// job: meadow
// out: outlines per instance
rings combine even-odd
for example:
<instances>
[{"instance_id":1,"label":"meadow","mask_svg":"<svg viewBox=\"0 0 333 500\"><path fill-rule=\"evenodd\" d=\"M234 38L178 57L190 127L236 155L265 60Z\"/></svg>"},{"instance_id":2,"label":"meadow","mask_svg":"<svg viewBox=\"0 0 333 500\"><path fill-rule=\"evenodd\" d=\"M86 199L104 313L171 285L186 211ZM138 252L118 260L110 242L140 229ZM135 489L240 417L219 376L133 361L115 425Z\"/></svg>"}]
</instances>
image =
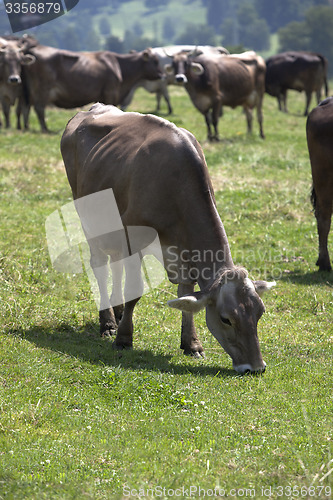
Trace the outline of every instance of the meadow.
<instances>
[{"instance_id":1,"label":"meadow","mask_svg":"<svg viewBox=\"0 0 333 500\"><path fill-rule=\"evenodd\" d=\"M203 361L184 356L180 348L180 313L167 307L167 301L176 296L176 288L166 281L142 298L135 309L134 351L114 352L110 341L99 337L98 312L85 274L61 274L51 267L45 235L45 220L51 213L72 200L58 145L65 125L75 111L47 109L47 118L52 134L41 134L33 112L30 132L0 130L1 241L0 272L0 499L52 499L199 498L332 498L333 483L332 436L333 273L317 272L317 229L310 202L311 176L305 135L304 94L289 92L289 114L279 113L275 99L265 95L264 108L265 140L260 139L255 118L252 137L246 135L245 117L240 109L226 109L220 124L220 143L207 143L204 120L181 88L170 88L174 112L169 120L193 132L203 147L215 191L217 206L227 233L234 262L247 268L252 279L276 280L276 286L264 298L266 312L259 323L259 341L268 370L261 376L238 376L232 369L231 360L207 330L204 314L199 313L195 322L207 356ZM130 110L154 112L154 97L139 89ZM332 234L329 245L333 255Z\"/></svg>"}]
</instances>

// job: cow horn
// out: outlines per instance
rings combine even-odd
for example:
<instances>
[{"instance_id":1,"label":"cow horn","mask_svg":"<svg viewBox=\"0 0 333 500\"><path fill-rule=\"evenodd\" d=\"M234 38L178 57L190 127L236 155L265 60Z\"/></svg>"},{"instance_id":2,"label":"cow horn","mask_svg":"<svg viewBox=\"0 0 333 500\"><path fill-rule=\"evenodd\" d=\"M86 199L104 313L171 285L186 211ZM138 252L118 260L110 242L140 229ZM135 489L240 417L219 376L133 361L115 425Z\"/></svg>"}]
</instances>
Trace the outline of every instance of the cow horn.
<instances>
[{"instance_id":1,"label":"cow horn","mask_svg":"<svg viewBox=\"0 0 333 500\"><path fill-rule=\"evenodd\" d=\"M174 55L167 53L166 49L164 48L163 47L163 51L167 57L172 58L174 57Z\"/></svg>"}]
</instances>

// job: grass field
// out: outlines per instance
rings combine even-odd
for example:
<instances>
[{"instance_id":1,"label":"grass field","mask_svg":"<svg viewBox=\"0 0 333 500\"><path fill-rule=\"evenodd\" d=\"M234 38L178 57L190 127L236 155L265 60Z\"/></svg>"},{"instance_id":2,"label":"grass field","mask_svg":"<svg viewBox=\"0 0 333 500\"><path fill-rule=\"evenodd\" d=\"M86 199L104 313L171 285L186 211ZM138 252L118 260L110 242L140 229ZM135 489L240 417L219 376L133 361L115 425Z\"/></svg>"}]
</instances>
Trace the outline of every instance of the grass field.
<instances>
[{"instance_id":1,"label":"grass field","mask_svg":"<svg viewBox=\"0 0 333 500\"><path fill-rule=\"evenodd\" d=\"M52 268L47 249L44 224L47 216L72 199L59 152L59 139L67 121L75 112L51 109L46 112L52 135L41 134L33 115L31 132L0 131L1 235L0 273L1 315L0 354L0 499L100 499L198 497L225 498L331 498L333 486L332 435L333 273L318 273L316 268L317 248L316 226L310 203L311 176L305 136L304 96L290 91L288 115L278 112L275 100L265 96L264 115L265 140L260 139L255 120L253 137L246 137L245 117L239 109L226 109L220 124L221 143L207 143L203 117L194 109L183 89L172 88L173 122L192 131L203 146L216 193L217 207L224 223L235 263L247 267L252 278L276 280L277 285L265 298L266 312L259 323L259 338L267 369L263 376L238 376L232 369L231 361L207 330L203 313L198 315L196 323L208 359L202 361L183 356L180 350L180 313L167 307L166 301L176 296L176 289L166 281L141 299L135 311L134 349L119 356L109 341L99 338L98 313L85 275L60 274ZM155 99L141 89L134 98L131 109L146 112L154 111Z\"/></svg>"}]
</instances>

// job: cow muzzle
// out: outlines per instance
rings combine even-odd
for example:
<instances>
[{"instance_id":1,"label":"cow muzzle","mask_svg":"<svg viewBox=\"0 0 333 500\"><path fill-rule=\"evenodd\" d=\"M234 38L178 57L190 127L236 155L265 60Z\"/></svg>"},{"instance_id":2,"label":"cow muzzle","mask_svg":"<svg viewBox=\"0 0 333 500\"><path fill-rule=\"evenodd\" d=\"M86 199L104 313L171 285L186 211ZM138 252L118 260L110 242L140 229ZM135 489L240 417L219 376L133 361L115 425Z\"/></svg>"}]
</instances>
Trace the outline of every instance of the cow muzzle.
<instances>
[{"instance_id":1,"label":"cow muzzle","mask_svg":"<svg viewBox=\"0 0 333 500\"><path fill-rule=\"evenodd\" d=\"M16 85L21 84L21 77L18 75L10 75L8 79L8 83L12 85Z\"/></svg>"},{"instance_id":2,"label":"cow muzzle","mask_svg":"<svg viewBox=\"0 0 333 500\"><path fill-rule=\"evenodd\" d=\"M175 77L175 81L179 84L185 84L187 83L187 79L185 75L183 74L176 74Z\"/></svg>"},{"instance_id":3,"label":"cow muzzle","mask_svg":"<svg viewBox=\"0 0 333 500\"><path fill-rule=\"evenodd\" d=\"M266 364L264 361L261 366L255 367L249 364L243 364L235 366L235 364L233 367L236 372L242 375L249 374L260 374L265 372L266 368Z\"/></svg>"}]
</instances>

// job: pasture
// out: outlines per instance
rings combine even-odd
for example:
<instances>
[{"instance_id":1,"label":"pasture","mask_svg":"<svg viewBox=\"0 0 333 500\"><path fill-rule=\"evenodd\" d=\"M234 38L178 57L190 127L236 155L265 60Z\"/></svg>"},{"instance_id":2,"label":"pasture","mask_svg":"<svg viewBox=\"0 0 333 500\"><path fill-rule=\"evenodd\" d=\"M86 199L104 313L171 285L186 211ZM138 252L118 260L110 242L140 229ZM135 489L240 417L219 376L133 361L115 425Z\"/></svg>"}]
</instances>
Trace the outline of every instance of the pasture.
<instances>
[{"instance_id":1,"label":"pasture","mask_svg":"<svg viewBox=\"0 0 333 500\"><path fill-rule=\"evenodd\" d=\"M119 355L108 340L99 338L98 314L86 276L62 274L51 268L45 236L45 218L72 198L60 156L59 143L62 132L73 111L48 109L46 115L52 134L41 134L33 112L30 132L19 133L13 129L0 131L1 235L0 292L1 296L0 373L0 498L7 499L119 499L141 497L187 497L240 498L331 498L333 487L332 435L333 273L317 273L317 231L310 201L311 175L305 135L304 94L289 92L289 115L278 112L276 100L266 95L264 101L264 141L259 138L257 122L253 123L254 136L246 137L245 117L240 109L226 109L220 124L221 143L207 143L204 119L193 106L183 89L170 87L174 114L169 119L194 133L203 146L215 190L218 209L226 229L234 262L247 268L252 278L276 280L277 286L264 297L266 311L258 326L261 350L268 367L263 376L239 376L232 370L231 361L207 330L204 314L198 314L196 325L207 356L206 361L185 357L179 349L181 314L165 304L176 295L176 288L166 281L141 299L135 310L134 350ZM155 109L155 98L139 89L129 109L148 113ZM333 257L333 236L329 245Z\"/></svg>"}]
</instances>

